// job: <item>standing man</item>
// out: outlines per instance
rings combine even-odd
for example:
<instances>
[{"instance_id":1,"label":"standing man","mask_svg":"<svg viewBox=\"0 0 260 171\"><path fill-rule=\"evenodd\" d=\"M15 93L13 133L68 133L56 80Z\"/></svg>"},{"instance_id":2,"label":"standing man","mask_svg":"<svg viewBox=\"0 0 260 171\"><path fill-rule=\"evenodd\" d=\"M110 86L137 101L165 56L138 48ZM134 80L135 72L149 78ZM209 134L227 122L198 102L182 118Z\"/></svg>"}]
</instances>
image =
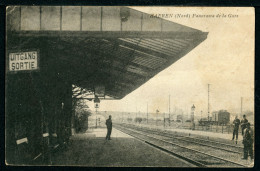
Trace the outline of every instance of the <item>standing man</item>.
<instances>
[{"instance_id":1,"label":"standing man","mask_svg":"<svg viewBox=\"0 0 260 171\"><path fill-rule=\"evenodd\" d=\"M233 132L233 137L232 139L233 141L236 135L236 143L238 139L238 133L240 122L240 121L236 115L234 122L233 120L234 129Z\"/></svg>"},{"instance_id":2,"label":"standing man","mask_svg":"<svg viewBox=\"0 0 260 171\"><path fill-rule=\"evenodd\" d=\"M106 120L107 131L106 140L111 140L110 136L112 131L112 118L111 120L112 116L110 115L109 114L109 119Z\"/></svg>"},{"instance_id":3,"label":"standing man","mask_svg":"<svg viewBox=\"0 0 260 171\"><path fill-rule=\"evenodd\" d=\"M250 123L247 123L246 126L243 139L244 149L244 157L241 159L247 160L248 158L248 152L249 154L249 155L252 161L253 157L253 131L250 126Z\"/></svg>"},{"instance_id":4,"label":"standing man","mask_svg":"<svg viewBox=\"0 0 260 171\"><path fill-rule=\"evenodd\" d=\"M246 129L248 121L246 118L246 115L243 115L243 120L242 118L241 123L242 137L244 134L244 130Z\"/></svg>"}]
</instances>

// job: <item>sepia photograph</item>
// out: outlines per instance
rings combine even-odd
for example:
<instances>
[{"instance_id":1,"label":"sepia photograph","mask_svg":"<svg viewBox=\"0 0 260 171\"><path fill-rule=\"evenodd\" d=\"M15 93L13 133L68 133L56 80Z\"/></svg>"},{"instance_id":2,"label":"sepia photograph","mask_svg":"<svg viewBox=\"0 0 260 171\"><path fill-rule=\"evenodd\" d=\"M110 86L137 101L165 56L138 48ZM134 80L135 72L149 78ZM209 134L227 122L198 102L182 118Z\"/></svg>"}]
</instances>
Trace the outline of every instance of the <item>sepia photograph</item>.
<instances>
[{"instance_id":1,"label":"sepia photograph","mask_svg":"<svg viewBox=\"0 0 260 171\"><path fill-rule=\"evenodd\" d=\"M92 167L135 167L232 168L254 168L255 150L255 98L255 9L251 7L208 7L138 6L7 6L6 13L5 124L5 164L11 166L69 166Z\"/></svg>"}]
</instances>

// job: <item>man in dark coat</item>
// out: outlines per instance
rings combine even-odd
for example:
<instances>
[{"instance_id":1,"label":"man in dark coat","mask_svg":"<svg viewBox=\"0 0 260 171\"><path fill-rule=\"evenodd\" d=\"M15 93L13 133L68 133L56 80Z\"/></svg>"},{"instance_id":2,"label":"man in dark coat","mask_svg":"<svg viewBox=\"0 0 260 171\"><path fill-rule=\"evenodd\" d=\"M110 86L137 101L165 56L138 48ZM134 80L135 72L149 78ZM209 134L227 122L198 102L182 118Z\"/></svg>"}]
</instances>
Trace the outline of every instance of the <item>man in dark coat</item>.
<instances>
[{"instance_id":1,"label":"man in dark coat","mask_svg":"<svg viewBox=\"0 0 260 171\"><path fill-rule=\"evenodd\" d=\"M106 140L111 140L110 136L112 131L112 118L111 120L112 116L110 115L109 114L109 119L106 120L107 131Z\"/></svg>"},{"instance_id":2,"label":"man in dark coat","mask_svg":"<svg viewBox=\"0 0 260 171\"><path fill-rule=\"evenodd\" d=\"M241 125L242 135L244 135L244 130L245 130L247 126L246 126L248 122L247 118L246 120L246 115L243 115L243 119L241 121Z\"/></svg>"},{"instance_id":3,"label":"man in dark coat","mask_svg":"<svg viewBox=\"0 0 260 171\"><path fill-rule=\"evenodd\" d=\"M252 161L253 157L253 131L250 126L250 123L247 123L246 126L243 138L244 150L244 157L241 159L247 160L248 158L248 153Z\"/></svg>"},{"instance_id":4,"label":"man in dark coat","mask_svg":"<svg viewBox=\"0 0 260 171\"><path fill-rule=\"evenodd\" d=\"M236 135L236 141L238 138L238 133L240 122L240 121L236 115L234 122L233 120L233 125L234 123L233 137L232 139L233 141Z\"/></svg>"}]
</instances>

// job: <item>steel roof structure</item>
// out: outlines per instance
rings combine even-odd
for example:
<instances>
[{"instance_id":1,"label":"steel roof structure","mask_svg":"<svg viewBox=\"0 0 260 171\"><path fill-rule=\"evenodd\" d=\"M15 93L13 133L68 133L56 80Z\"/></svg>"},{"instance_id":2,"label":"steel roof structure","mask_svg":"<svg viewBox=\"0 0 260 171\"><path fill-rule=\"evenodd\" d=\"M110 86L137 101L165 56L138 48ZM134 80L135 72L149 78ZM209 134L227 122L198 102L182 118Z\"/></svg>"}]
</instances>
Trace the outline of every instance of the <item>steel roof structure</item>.
<instances>
[{"instance_id":1,"label":"steel roof structure","mask_svg":"<svg viewBox=\"0 0 260 171\"><path fill-rule=\"evenodd\" d=\"M95 86L100 85L105 86L105 95L112 97L116 99L121 99L142 85L161 71L168 67L185 55L207 38L207 33L159 18L152 18L150 15L125 7L41 7L14 7L8 21L8 37L10 41L6 50L25 49L39 49L41 56L41 71L46 73L46 77L51 78L52 75L59 74L62 79L87 90L94 91ZM68 15L72 19L65 19ZM54 21L55 17L59 19Z\"/></svg>"}]
</instances>

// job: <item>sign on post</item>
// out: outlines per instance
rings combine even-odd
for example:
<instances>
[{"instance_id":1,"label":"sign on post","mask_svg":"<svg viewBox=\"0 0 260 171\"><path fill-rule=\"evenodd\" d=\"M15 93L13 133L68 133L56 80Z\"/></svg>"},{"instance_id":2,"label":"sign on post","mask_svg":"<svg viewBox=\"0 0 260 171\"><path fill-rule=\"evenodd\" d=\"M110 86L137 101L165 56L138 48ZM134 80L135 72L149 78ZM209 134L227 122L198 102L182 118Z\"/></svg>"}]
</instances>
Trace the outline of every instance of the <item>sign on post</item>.
<instances>
[{"instance_id":1,"label":"sign on post","mask_svg":"<svg viewBox=\"0 0 260 171\"><path fill-rule=\"evenodd\" d=\"M28 51L24 52L21 52L9 53L9 69L7 69L11 72L20 71L29 71L38 70L39 68L39 55L38 51Z\"/></svg>"}]
</instances>

